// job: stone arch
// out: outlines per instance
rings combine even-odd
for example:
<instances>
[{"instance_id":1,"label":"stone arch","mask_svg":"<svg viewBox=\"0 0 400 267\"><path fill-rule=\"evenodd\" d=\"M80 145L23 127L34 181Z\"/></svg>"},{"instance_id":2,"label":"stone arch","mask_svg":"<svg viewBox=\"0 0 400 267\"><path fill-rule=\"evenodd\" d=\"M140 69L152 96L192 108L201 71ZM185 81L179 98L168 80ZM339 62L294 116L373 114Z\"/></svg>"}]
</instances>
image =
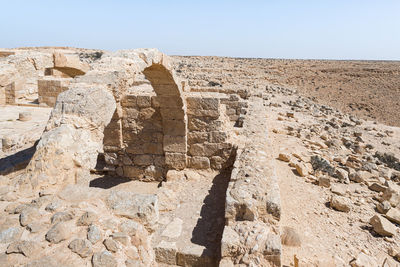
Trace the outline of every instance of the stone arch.
<instances>
[{"instance_id":1,"label":"stone arch","mask_svg":"<svg viewBox=\"0 0 400 267\"><path fill-rule=\"evenodd\" d=\"M168 167L174 169L184 169L186 166L187 144L187 126L186 105L182 94L182 90L174 77L173 73L162 64L153 64L143 70L143 72L147 80L149 80L157 96L157 101L159 105L162 119L164 137L163 138L163 148L165 155L165 162Z\"/></svg>"}]
</instances>

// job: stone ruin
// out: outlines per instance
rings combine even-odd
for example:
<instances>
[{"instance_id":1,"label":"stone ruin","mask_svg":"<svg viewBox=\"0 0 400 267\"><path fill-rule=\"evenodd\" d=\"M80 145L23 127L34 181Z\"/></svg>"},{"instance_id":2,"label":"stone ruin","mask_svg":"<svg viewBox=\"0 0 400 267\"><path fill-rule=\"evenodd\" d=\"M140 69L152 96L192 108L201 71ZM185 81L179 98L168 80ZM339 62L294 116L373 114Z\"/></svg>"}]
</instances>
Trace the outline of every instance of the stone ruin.
<instances>
[{"instance_id":1,"label":"stone ruin","mask_svg":"<svg viewBox=\"0 0 400 267\"><path fill-rule=\"evenodd\" d=\"M58 94L66 90L68 84L75 76L85 74L90 68L88 63L80 60L79 55L73 51L65 51L61 52L57 50L51 51L39 51L15 50L9 51L5 50L0 52L0 68L2 71L0 74L0 104L23 104L32 99L38 98L39 103L43 105L54 106Z\"/></svg>"},{"instance_id":2,"label":"stone ruin","mask_svg":"<svg viewBox=\"0 0 400 267\"><path fill-rule=\"evenodd\" d=\"M188 170L213 170L219 172L227 170L231 173L226 193L225 214L225 226L222 235L219 260L205 261L200 254L198 258L179 258L179 252L169 247L155 247L155 258L158 263L186 266L225 266L240 266L244 256L249 266L280 266L281 251L279 233L280 202L276 176L267 147L266 125L259 127L263 120L258 107L263 104L248 93L228 92L191 91L187 82L176 77L170 58L155 49L137 49L105 53L90 64L80 59L78 55L55 52L51 54L36 53L27 58L8 55L1 68L8 69L7 75L0 76L0 103L15 104L23 96L37 94L39 105L54 106L44 132L19 184L20 190L45 194L62 190L69 185L89 185L91 172L107 172L110 178L121 177L142 181L165 181L166 177ZM26 69L29 64L33 66L28 75L21 73L20 69Z\"/></svg>"}]
</instances>

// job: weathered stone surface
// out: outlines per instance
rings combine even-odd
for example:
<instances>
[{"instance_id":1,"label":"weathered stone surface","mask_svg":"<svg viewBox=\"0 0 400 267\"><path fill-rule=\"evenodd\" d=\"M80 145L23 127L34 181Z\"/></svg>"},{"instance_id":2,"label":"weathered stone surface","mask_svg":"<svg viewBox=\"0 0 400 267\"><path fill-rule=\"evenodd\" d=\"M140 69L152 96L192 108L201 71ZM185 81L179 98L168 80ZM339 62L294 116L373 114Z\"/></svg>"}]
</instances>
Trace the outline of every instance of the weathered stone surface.
<instances>
[{"instance_id":1,"label":"weathered stone surface","mask_svg":"<svg viewBox=\"0 0 400 267\"><path fill-rule=\"evenodd\" d=\"M112 237L113 240L117 241L122 244L126 246L128 246L130 243L130 237L127 233L121 232L115 232L117 233L113 233L111 237Z\"/></svg>"},{"instance_id":2,"label":"weathered stone surface","mask_svg":"<svg viewBox=\"0 0 400 267\"><path fill-rule=\"evenodd\" d=\"M57 101L46 128L46 132L42 136L36 148L37 149L30 163L28 177L29 181L26 181L34 188L44 188L53 184L58 184L62 185L79 183L83 179L85 175L89 175L89 170L94 168L96 164L98 152L102 151L102 147L103 129L110 121L116 107L115 100L111 93L103 88L99 87L97 88L74 88L66 91L60 94ZM64 178L53 181L43 181L39 180L40 175L46 174L49 178L56 176L62 172ZM95 128L95 132L91 131Z\"/></svg>"},{"instance_id":3,"label":"weathered stone surface","mask_svg":"<svg viewBox=\"0 0 400 267\"><path fill-rule=\"evenodd\" d=\"M339 211L345 212L349 212L350 210L351 202L348 198L337 196L332 196L330 202L330 206L335 209Z\"/></svg>"},{"instance_id":4,"label":"weathered stone surface","mask_svg":"<svg viewBox=\"0 0 400 267\"><path fill-rule=\"evenodd\" d=\"M158 199L156 195L150 195L136 194L128 192L122 191L111 191L107 199L107 204L110 209L117 215L137 220L149 227L152 227L157 221L159 216L158 205Z\"/></svg>"},{"instance_id":5,"label":"weathered stone surface","mask_svg":"<svg viewBox=\"0 0 400 267\"><path fill-rule=\"evenodd\" d=\"M329 177L323 176L324 177L320 177L318 181L319 186L320 186L328 188L331 186L330 179Z\"/></svg>"},{"instance_id":6,"label":"weathered stone surface","mask_svg":"<svg viewBox=\"0 0 400 267\"><path fill-rule=\"evenodd\" d=\"M377 203L376 207L379 213L386 214L391 208L391 206L389 202L388 201L384 201L381 203Z\"/></svg>"},{"instance_id":7,"label":"weathered stone surface","mask_svg":"<svg viewBox=\"0 0 400 267\"><path fill-rule=\"evenodd\" d=\"M396 231L396 226L395 226L389 221L383 217L379 215L375 215L370 219L370 223L372 226L375 232L382 236L390 236L388 237L395 235Z\"/></svg>"},{"instance_id":8,"label":"weathered stone surface","mask_svg":"<svg viewBox=\"0 0 400 267\"><path fill-rule=\"evenodd\" d=\"M20 215L20 222L21 226L25 226L40 219L41 215L38 209L33 207L28 207L24 209L23 209Z\"/></svg>"},{"instance_id":9,"label":"weathered stone surface","mask_svg":"<svg viewBox=\"0 0 400 267\"><path fill-rule=\"evenodd\" d=\"M388 210L385 217L391 221L395 223L400 224L400 210L397 208L392 208Z\"/></svg>"},{"instance_id":10,"label":"weathered stone surface","mask_svg":"<svg viewBox=\"0 0 400 267\"><path fill-rule=\"evenodd\" d=\"M84 258L88 257L93 254L92 244L86 239L74 239L68 246L71 250L72 251L76 253L81 257Z\"/></svg>"},{"instance_id":11,"label":"weathered stone surface","mask_svg":"<svg viewBox=\"0 0 400 267\"><path fill-rule=\"evenodd\" d=\"M102 235L101 230L97 226L92 224L92 225L89 226L88 231L87 237L89 241L93 244L94 244L101 240L102 239Z\"/></svg>"},{"instance_id":12,"label":"weathered stone surface","mask_svg":"<svg viewBox=\"0 0 400 267\"><path fill-rule=\"evenodd\" d=\"M106 239L105 239L103 243L104 245L107 249L108 250L112 252L116 252L122 248L120 244L116 241L112 239L108 238Z\"/></svg>"},{"instance_id":13,"label":"weathered stone surface","mask_svg":"<svg viewBox=\"0 0 400 267\"><path fill-rule=\"evenodd\" d=\"M117 262L115 258L113 257L111 253L107 251L102 251L104 252L99 252L94 254L92 258L92 263L93 267L113 267L117 266Z\"/></svg>"},{"instance_id":14,"label":"weathered stone surface","mask_svg":"<svg viewBox=\"0 0 400 267\"><path fill-rule=\"evenodd\" d=\"M32 118L32 113L30 112L20 112L19 115L19 121L30 121Z\"/></svg>"},{"instance_id":15,"label":"weathered stone surface","mask_svg":"<svg viewBox=\"0 0 400 267\"><path fill-rule=\"evenodd\" d=\"M77 224L79 226L88 226L94 223L98 220L98 215L96 213L89 211L87 211L78 219Z\"/></svg>"},{"instance_id":16,"label":"weathered stone surface","mask_svg":"<svg viewBox=\"0 0 400 267\"><path fill-rule=\"evenodd\" d=\"M20 253L27 257L37 256L40 252L42 248L37 242L33 241L18 241L11 243L7 248L6 252L7 254L14 253Z\"/></svg>"},{"instance_id":17,"label":"weathered stone surface","mask_svg":"<svg viewBox=\"0 0 400 267\"><path fill-rule=\"evenodd\" d=\"M64 240L68 239L71 234L71 229L63 222L59 222L52 226L48 232L47 232L45 237L47 241L51 242L49 243L54 243L56 244Z\"/></svg>"},{"instance_id":18,"label":"weathered stone surface","mask_svg":"<svg viewBox=\"0 0 400 267\"><path fill-rule=\"evenodd\" d=\"M182 230L182 226L183 222L180 218L176 218L170 223L169 223L162 233L161 235L165 237L172 238L178 238L181 234Z\"/></svg>"},{"instance_id":19,"label":"weathered stone surface","mask_svg":"<svg viewBox=\"0 0 400 267\"><path fill-rule=\"evenodd\" d=\"M154 249L157 262L162 263L173 265L176 265L176 261L177 249L175 242L171 242L161 241Z\"/></svg>"},{"instance_id":20,"label":"weathered stone surface","mask_svg":"<svg viewBox=\"0 0 400 267\"><path fill-rule=\"evenodd\" d=\"M18 240L21 236L23 231L21 228L17 227L10 227L6 229L5 229L0 232L0 243L9 243Z\"/></svg>"},{"instance_id":21,"label":"weathered stone surface","mask_svg":"<svg viewBox=\"0 0 400 267\"><path fill-rule=\"evenodd\" d=\"M73 214L69 212L56 212L51 218L51 223L54 224L59 222L63 222L68 221L73 219Z\"/></svg>"},{"instance_id":22,"label":"weathered stone surface","mask_svg":"<svg viewBox=\"0 0 400 267\"><path fill-rule=\"evenodd\" d=\"M351 261L350 265L353 267L368 267L379 266L379 265L372 257L365 254L366 253L361 252L357 257L357 258L352 261Z\"/></svg>"},{"instance_id":23,"label":"weathered stone surface","mask_svg":"<svg viewBox=\"0 0 400 267\"><path fill-rule=\"evenodd\" d=\"M400 186L397 185L391 182L388 182L388 186L383 193L382 198L385 200L389 201L393 208L394 207L398 206L400 203Z\"/></svg>"}]
</instances>

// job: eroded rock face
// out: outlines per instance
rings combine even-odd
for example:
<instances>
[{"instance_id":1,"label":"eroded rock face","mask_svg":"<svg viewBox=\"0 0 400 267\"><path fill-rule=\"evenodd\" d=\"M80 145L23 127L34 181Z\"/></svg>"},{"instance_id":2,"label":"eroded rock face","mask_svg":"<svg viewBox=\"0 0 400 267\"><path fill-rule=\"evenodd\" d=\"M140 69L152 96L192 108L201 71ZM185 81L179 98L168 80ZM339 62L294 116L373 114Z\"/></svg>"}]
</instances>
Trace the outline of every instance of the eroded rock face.
<instances>
[{"instance_id":1,"label":"eroded rock face","mask_svg":"<svg viewBox=\"0 0 400 267\"><path fill-rule=\"evenodd\" d=\"M29 186L34 189L43 189L55 185L63 185L79 183L88 183L88 177L89 171L95 167L97 160L97 154L103 150L102 145L103 132L104 128L110 121L115 109L115 101L111 93L103 88L74 88L59 95L58 100L47 125L46 130L37 146L37 150L28 167L27 177L28 181L24 181Z\"/></svg>"},{"instance_id":2,"label":"eroded rock face","mask_svg":"<svg viewBox=\"0 0 400 267\"><path fill-rule=\"evenodd\" d=\"M132 219L138 220L142 223L150 228L152 228L157 221L159 216L158 205L158 199L156 195L150 195L136 194L128 192L120 191L112 191L107 199L107 204L109 208L113 210L115 214Z\"/></svg>"}]
</instances>

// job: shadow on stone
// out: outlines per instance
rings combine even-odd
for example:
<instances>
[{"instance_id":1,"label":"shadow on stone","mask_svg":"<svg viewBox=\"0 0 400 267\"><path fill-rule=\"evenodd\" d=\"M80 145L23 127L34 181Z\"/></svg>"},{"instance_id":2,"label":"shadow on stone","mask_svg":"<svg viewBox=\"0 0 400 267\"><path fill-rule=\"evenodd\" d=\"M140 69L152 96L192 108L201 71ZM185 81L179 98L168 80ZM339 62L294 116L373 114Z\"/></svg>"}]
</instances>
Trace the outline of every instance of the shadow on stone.
<instances>
[{"instance_id":1,"label":"shadow on stone","mask_svg":"<svg viewBox=\"0 0 400 267\"><path fill-rule=\"evenodd\" d=\"M205 198L200 213L201 218L197 222L192 234L191 242L205 247L205 249L202 256L211 258L218 262L221 256L221 252L220 249L222 236L225 224L225 205L226 193L231 175L231 168L220 173L213 179L213 183L208 195Z\"/></svg>"},{"instance_id":2,"label":"shadow on stone","mask_svg":"<svg viewBox=\"0 0 400 267\"><path fill-rule=\"evenodd\" d=\"M119 177L107 175L105 175L105 176L94 179L90 181L89 186L90 187L94 187L98 188L107 189L114 187L120 184L125 183L132 181L132 179L127 178L123 177Z\"/></svg>"},{"instance_id":3,"label":"shadow on stone","mask_svg":"<svg viewBox=\"0 0 400 267\"><path fill-rule=\"evenodd\" d=\"M34 154L36 150L36 146L38 142L36 142L33 146L26 149L20 151L12 155L0 159L0 175L6 175L13 172L23 169L27 166Z\"/></svg>"}]
</instances>

